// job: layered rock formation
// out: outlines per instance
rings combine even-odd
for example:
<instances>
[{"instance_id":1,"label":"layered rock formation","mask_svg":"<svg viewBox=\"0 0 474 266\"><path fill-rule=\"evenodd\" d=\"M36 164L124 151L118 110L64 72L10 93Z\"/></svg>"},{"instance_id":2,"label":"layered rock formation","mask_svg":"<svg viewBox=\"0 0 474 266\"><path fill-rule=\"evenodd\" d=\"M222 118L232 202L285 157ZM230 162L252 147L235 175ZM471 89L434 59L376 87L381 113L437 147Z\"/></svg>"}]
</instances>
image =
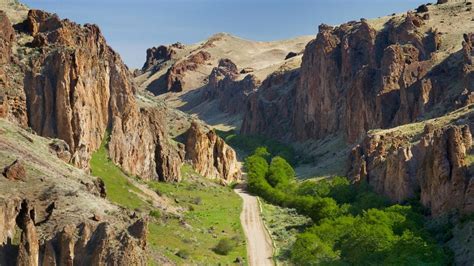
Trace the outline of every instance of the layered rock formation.
<instances>
[{"instance_id":1,"label":"layered rock formation","mask_svg":"<svg viewBox=\"0 0 474 266\"><path fill-rule=\"evenodd\" d=\"M432 214L436 216L456 209L464 213L474 213L474 179L470 170L471 160L472 136L468 125L451 125L438 128L431 124L427 124L422 132L417 133L415 139L404 134L403 129L382 133L369 134L362 143L354 148L351 155L349 177L356 182L366 181L377 192L385 195L395 202L402 202L419 196L422 204L431 210Z\"/></svg>"},{"instance_id":2,"label":"layered rock formation","mask_svg":"<svg viewBox=\"0 0 474 266\"><path fill-rule=\"evenodd\" d=\"M230 183L239 180L241 176L240 166L238 163L235 151L226 144L223 139L218 136L213 130L208 130L197 122L193 122L187 132L185 133L186 137L185 147L186 153L186 159L190 161L196 171L200 174L206 177L216 179L222 178L223 183Z\"/></svg>"}]
</instances>

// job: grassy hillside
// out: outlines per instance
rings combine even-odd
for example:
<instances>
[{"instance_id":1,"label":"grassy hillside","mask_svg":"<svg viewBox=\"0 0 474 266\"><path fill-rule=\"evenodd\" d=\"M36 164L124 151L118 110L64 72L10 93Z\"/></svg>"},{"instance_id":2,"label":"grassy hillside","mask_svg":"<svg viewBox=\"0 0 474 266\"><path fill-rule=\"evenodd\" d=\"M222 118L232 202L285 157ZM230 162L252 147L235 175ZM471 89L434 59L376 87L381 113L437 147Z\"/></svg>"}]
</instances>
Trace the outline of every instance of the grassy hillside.
<instances>
[{"instance_id":1,"label":"grassy hillside","mask_svg":"<svg viewBox=\"0 0 474 266\"><path fill-rule=\"evenodd\" d=\"M167 183L151 182L150 186L161 194L172 199L179 205L186 209L180 217L161 217L158 223L151 224L149 241L152 247L178 263L221 264L227 265L233 263L237 257L246 258L246 252L245 239L240 222L241 200L230 188L221 186L206 182L184 181L180 183ZM216 254L213 249L221 239L230 239L236 247L226 256ZM188 254L188 259L180 257L181 253Z\"/></svg>"},{"instance_id":2,"label":"grassy hillside","mask_svg":"<svg viewBox=\"0 0 474 266\"><path fill-rule=\"evenodd\" d=\"M183 165L182 170L185 180L181 183L167 183L153 182L145 183L128 176L109 159L106 146L108 137L106 137L100 148L93 155L90 163L92 174L102 179L106 185L107 199L127 209L138 211L143 215L150 215L151 219L148 238L150 251L149 265L160 265L170 260L180 265L191 264L215 264L222 263L227 265L233 263L238 257L246 259L246 252L245 237L240 222L240 215L242 204L240 197L228 187L223 187L197 175L191 166ZM154 191L170 204L159 209L153 207L153 200L140 189L142 185ZM213 249L223 239L229 239L233 249L226 255L219 255ZM171 211L162 211L167 209Z\"/></svg>"}]
</instances>

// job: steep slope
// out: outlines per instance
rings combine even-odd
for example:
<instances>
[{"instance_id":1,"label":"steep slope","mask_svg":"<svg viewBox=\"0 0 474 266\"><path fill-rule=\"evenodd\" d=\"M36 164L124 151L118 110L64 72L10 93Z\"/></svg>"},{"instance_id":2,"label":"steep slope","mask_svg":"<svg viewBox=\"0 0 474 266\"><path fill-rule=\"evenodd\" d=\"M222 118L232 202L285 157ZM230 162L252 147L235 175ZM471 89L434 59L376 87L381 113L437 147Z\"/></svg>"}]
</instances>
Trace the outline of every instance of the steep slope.
<instances>
[{"instance_id":1,"label":"steep slope","mask_svg":"<svg viewBox=\"0 0 474 266\"><path fill-rule=\"evenodd\" d=\"M90 176L66 163L58 157L56 148L61 141L42 138L34 135L0 118L0 166L2 170L0 177L0 214L0 240L2 247L0 251L0 265L96 265L113 264L146 265L145 252L147 232L147 221L129 216L126 211L108 202L105 198L106 190L102 181Z\"/></svg>"},{"instance_id":2,"label":"steep slope","mask_svg":"<svg viewBox=\"0 0 474 266\"><path fill-rule=\"evenodd\" d=\"M462 36L474 30L470 3L454 2L445 4L427 6L428 12L414 12L371 20L363 19L359 22L349 22L336 27L321 25L317 37L305 48L299 78L289 105L294 106L293 116L287 119L290 126L289 139L300 141L323 138L342 133L347 142L354 143L368 130L374 128L387 128L439 115L462 106L466 101L472 89L472 71L466 64L462 43L466 42ZM255 105L269 106L264 97L255 96L260 98L260 103L248 106L242 130L243 134L263 134L274 137L282 137L280 132L270 130L265 126L277 121L258 120L269 110L262 108L254 108ZM449 18L455 15L456 19Z\"/></svg>"}]
</instances>

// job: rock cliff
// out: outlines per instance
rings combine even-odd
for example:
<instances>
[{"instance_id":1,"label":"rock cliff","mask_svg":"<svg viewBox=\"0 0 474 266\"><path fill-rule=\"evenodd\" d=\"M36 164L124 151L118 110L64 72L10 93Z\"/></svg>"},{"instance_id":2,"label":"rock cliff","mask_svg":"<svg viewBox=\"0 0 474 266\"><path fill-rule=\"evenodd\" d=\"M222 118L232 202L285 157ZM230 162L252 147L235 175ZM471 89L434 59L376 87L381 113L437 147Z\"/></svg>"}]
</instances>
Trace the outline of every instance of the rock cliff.
<instances>
[{"instance_id":1,"label":"rock cliff","mask_svg":"<svg viewBox=\"0 0 474 266\"><path fill-rule=\"evenodd\" d=\"M97 26L88 24L81 26L67 20L61 20L57 16L38 10L31 10L23 23L17 26L23 39L31 38L30 42L17 44L23 49L15 52L25 60L15 63L21 66L17 73L24 76L22 93L13 102L9 96L3 102L2 116L10 116L23 112L27 115L27 119L22 119L34 130L42 136L58 138L66 141L71 153L71 162L78 167L87 169L91 155L101 144L107 130L111 132L109 147L111 159L129 173L146 179L179 180L181 160L178 150L171 145L166 132L166 126L162 125L163 119L152 110L138 107L135 98L135 88L132 82L130 73L119 57L107 44ZM10 45L5 50L11 51Z\"/></svg>"},{"instance_id":2,"label":"rock cliff","mask_svg":"<svg viewBox=\"0 0 474 266\"><path fill-rule=\"evenodd\" d=\"M356 182L366 181L377 192L385 195L395 202L403 202L410 199L419 197L420 201L425 207L429 208L435 217L453 210L458 210L464 213L474 213L474 181L472 170L472 137L470 128L474 120L471 112L455 119L454 125L445 125L439 124L435 120L410 126L417 128L415 132L407 134L409 125L385 131L369 133L362 143L356 146L351 152L349 176Z\"/></svg>"},{"instance_id":3,"label":"rock cliff","mask_svg":"<svg viewBox=\"0 0 474 266\"><path fill-rule=\"evenodd\" d=\"M246 105L249 94L258 88L261 83L256 76L249 74L242 79L238 80L240 73L236 65L229 59L221 59L218 66L213 69L208 79L208 84L204 89L202 96L202 101L209 101L216 100L218 103L218 109L222 112L230 114L238 114L242 112L242 106Z\"/></svg>"},{"instance_id":4,"label":"rock cliff","mask_svg":"<svg viewBox=\"0 0 474 266\"><path fill-rule=\"evenodd\" d=\"M187 132L185 133L186 137L185 147L186 153L186 159L190 161L198 173L208 178L217 179L221 178L222 182L227 184L240 179L241 177L241 172L235 151L231 148L212 130L207 129L203 126L196 122L193 122Z\"/></svg>"},{"instance_id":5,"label":"rock cliff","mask_svg":"<svg viewBox=\"0 0 474 266\"><path fill-rule=\"evenodd\" d=\"M21 88L21 86L15 78L20 79L22 75L17 78L14 72L17 66L16 59L13 55L12 48L16 40L15 32L5 12L0 10L0 26L2 30L0 33L0 118L6 118L23 126L27 125L26 109L24 104L25 100L24 94Z\"/></svg>"},{"instance_id":6,"label":"rock cliff","mask_svg":"<svg viewBox=\"0 0 474 266\"><path fill-rule=\"evenodd\" d=\"M464 48L460 47L462 32L460 27L449 31L444 24L444 16L446 12L454 12L467 21L469 14L464 3L455 3L445 7L429 6L428 11L432 15L429 19L421 14L411 12L370 21L363 19L358 22L349 22L336 27L321 25L316 39L309 43L305 48L297 85L284 104L294 106L293 117L285 118L290 125L289 139L296 141L320 139L336 134L343 134L347 142L355 143L371 128L388 128L439 115L464 105L460 99L467 98L473 89L472 76L472 68L466 67L467 58L471 50L469 36L465 35ZM253 117L243 122L242 134L262 134L272 137L281 138L279 131L271 130L268 125L281 121L280 116L269 122L263 119L266 115L264 109L254 107L266 104L265 97L256 96L258 103L248 105L245 117ZM293 85L289 85L288 91L293 89ZM285 109L281 104L278 108Z\"/></svg>"}]
</instances>

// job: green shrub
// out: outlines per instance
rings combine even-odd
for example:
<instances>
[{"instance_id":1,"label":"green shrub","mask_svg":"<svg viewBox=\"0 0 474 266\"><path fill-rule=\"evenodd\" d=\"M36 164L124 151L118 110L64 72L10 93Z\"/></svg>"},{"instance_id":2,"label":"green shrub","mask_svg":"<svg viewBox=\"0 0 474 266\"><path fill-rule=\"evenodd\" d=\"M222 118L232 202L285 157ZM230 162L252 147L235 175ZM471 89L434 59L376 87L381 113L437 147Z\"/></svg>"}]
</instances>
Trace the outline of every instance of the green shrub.
<instances>
[{"instance_id":1,"label":"green shrub","mask_svg":"<svg viewBox=\"0 0 474 266\"><path fill-rule=\"evenodd\" d=\"M294 181L295 173L292 167L288 164L286 160L281 157L275 156L271 161L269 168L268 173L266 178L270 185L274 187L278 186L285 187L292 181Z\"/></svg>"},{"instance_id":2,"label":"green shrub","mask_svg":"<svg viewBox=\"0 0 474 266\"><path fill-rule=\"evenodd\" d=\"M190 253L189 251L185 249L183 249L179 250L176 254L176 256L177 256L181 258L186 260L187 259L190 257Z\"/></svg>"},{"instance_id":3,"label":"green shrub","mask_svg":"<svg viewBox=\"0 0 474 266\"><path fill-rule=\"evenodd\" d=\"M161 218L161 212L158 210L151 210L149 213L150 216L157 219Z\"/></svg>"},{"instance_id":4,"label":"green shrub","mask_svg":"<svg viewBox=\"0 0 474 266\"><path fill-rule=\"evenodd\" d=\"M213 251L218 254L221 255L227 255L236 247L236 243L232 240L228 238L222 238L214 248Z\"/></svg>"}]
</instances>

